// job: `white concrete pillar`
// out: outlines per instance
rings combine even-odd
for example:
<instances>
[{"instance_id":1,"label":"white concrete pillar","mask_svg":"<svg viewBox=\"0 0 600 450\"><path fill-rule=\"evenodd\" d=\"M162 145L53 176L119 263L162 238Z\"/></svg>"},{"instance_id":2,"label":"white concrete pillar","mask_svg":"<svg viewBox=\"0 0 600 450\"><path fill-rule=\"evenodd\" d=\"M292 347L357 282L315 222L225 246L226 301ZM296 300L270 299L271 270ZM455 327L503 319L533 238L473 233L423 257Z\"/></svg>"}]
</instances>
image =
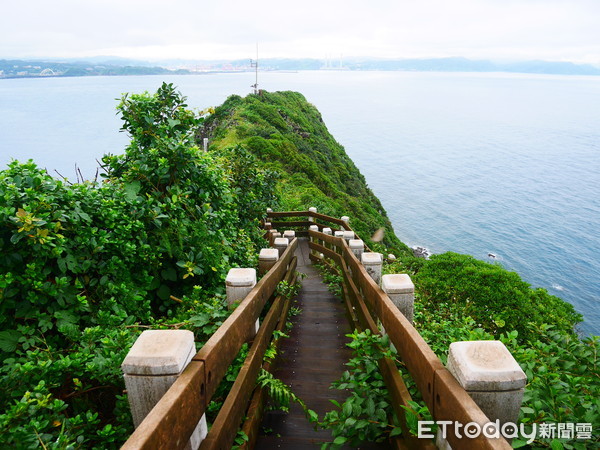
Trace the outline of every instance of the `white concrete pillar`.
<instances>
[{"instance_id":1,"label":"white concrete pillar","mask_svg":"<svg viewBox=\"0 0 600 450\"><path fill-rule=\"evenodd\" d=\"M448 370L452 373L459 383L469 394L491 421L499 420L501 425L509 422L516 423L518 418L527 379L525 374L517 362L503 343L499 341L463 341L450 344L447 365Z\"/></svg>"},{"instance_id":2,"label":"white concrete pillar","mask_svg":"<svg viewBox=\"0 0 600 450\"><path fill-rule=\"evenodd\" d=\"M289 245L289 241L288 238L282 237L276 237L274 241L274 246L278 251L280 257Z\"/></svg>"},{"instance_id":3,"label":"white concrete pillar","mask_svg":"<svg viewBox=\"0 0 600 450\"><path fill-rule=\"evenodd\" d=\"M409 275L405 274L388 274L382 276L381 288L387 294L395 305L410 322L413 323L414 309L414 293L415 287Z\"/></svg>"},{"instance_id":4,"label":"white concrete pillar","mask_svg":"<svg viewBox=\"0 0 600 450\"><path fill-rule=\"evenodd\" d=\"M288 239L290 243L295 237L295 231L291 230L287 230L283 232L283 237Z\"/></svg>"},{"instance_id":5,"label":"white concrete pillar","mask_svg":"<svg viewBox=\"0 0 600 450\"><path fill-rule=\"evenodd\" d=\"M381 280L382 268L382 254L374 252L364 252L361 257L361 261L367 272L375 282L375 283L379 285Z\"/></svg>"},{"instance_id":6,"label":"white concrete pillar","mask_svg":"<svg viewBox=\"0 0 600 450\"><path fill-rule=\"evenodd\" d=\"M312 213L317 213L317 208L315 207L309 207L308 211ZM309 216L308 219L309 222L314 222L316 218Z\"/></svg>"},{"instance_id":7,"label":"white concrete pillar","mask_svg":"<svg viewBox=\"0 0 600 450\"><path fill-rule=\"evenodd\" d=\"M233 268L229 270L226 279L226 290L227 302L230 308L237 302L241 302L255 286L257 282L257 278L256 269L252 268ZM257 333L260 326L259 318L256 319L254 334L251 332L249 338L253 337Z\"/></svg>"},{"instance_id":8,"label":"white concrete pillar","mask_svg":"<svg viewBox=\"0 0 600 450\"><path fill-rule=\"evenodd\" d=\"M279 257L279 251L275 248L264 248L260 250L259 257L259 275L263 275L267 272L274 266L277 261Z\"/></svg>"},{"instance_id":9,"label":"white concrete pillar","mask_svg":"<svg viewBox=\"0 0 600 450\"><path fill-rule=\"evenodd\" d=\"M364 251L364 242L360 239L350 239L348 243L349 243L349 247L359 261L361 260L361 257Z\"/></svg>"},{"instance_id":10,"label":"white concrete pillar","mask_svg":"<svg viewBox=\"0 0 600 450\"><path fill-rule=\"evenodd\" d=\"M343 216L342 215L341 220L346 223L347 226L349 223L349 217L347 216ZM345 230L345 227L342 226L342 230Z\"/></svg>"},{"instance_id":11,"label":"white concrete pillar","mask_svg":"<svg viewBox=\"0 0 600 450\"><path fill-rule=\"evenodd\" d=\"M269 213L273 212L272 208L268 207L266 209L267 214L268 213Z\"/></svg>"},{"instance_id":12,"label":"white concrete pillar","mask_svg":"<svg viewBox=\"0 0 600 450\"><path fill-rule=\"evenodd\" d=\"M146 330L138 338L125 358L121 366L123 373L134 424L136 428L177 379L189 363L196 352L193 333L188 330ZM192 435L186 449L197 449L207 434L206 416L203 415Z\"/></svg>"},{"instance_id":13,"label":"white concrete pillar","mask_svg":"<svg viewBox=\"0 0 600 450\"><path fill-rule=\"evenodd\" d=\"M203 148L204 152L207 152L208 150L208 145L209 139L207 138L203 138Z\"/></svg>"},{"instance_id":14,"label":"white concrete pillar","mask_svg":"<svg viewBox=\"0 0 600 450\"><path fill-rule=\"evenodd\" d=\"M348 242L352 239L355 239L355 233L352 231L343 231L343 233L342 237Z\"/></svg>"},{"instance_id":15,"label":"white concrete pillar","mask_svg":"<svg viewBox=\"0 0 600 450\"><path fill-rule=\"evenodd\" d=\"M256 270L253 268L233 268L229 270L226 279L226 287L227 303L231 306L235 303L243 300L256 284L257 277L256 276Z\"/></svg>"},{"instance_id":16,"label":"white concrete pillar","mask_svg":"<svg viewBox=\"0 0 600 450\"><path fill-rule=\"evenodd\" d=\"M334 234L335 237L343 238L344 236L344 231L338 230L340 231L335 231Z\"/></svg>"},{"instance_id":17,"label":"white concrete pillar","mask_svg":"<svg viewBox=\"0 0 600 450\"><path fill-rule=\"evenodd\" d=\"M309 231L319 231L319 227L316 225L310 225L309 227ZM319 240L315 238L314 238L309 235L309 238L310 242L315 243L319 243ZM317 255L317 252L313 250L311 250L310 253L314 255Z\"/></svg>"},{"instance_id":18,"label":"white concrete pillar","mask_svg":"<svg viewBox=\"0 0 600 450\"><path fill-rule=\"evenodd\" d=\"M265 230L269 230L272 229L272 223L270 222L265 222L264 224L264 228Z\"/></svg>"},{"instance_id":19,"label":"white concrete pillar","mask_svg":"<svg viewBox=\"0 0 600 450\"><path fill-rule=\"evenodd\" d=\"M322 229L322 233L329 235L332 235L332 231L331 228L327 227L326 227ZM332 247L332 245L323 241L321 241L321 244L325 246L326 248L331 249Z\"/></svg>"}]
</instances>

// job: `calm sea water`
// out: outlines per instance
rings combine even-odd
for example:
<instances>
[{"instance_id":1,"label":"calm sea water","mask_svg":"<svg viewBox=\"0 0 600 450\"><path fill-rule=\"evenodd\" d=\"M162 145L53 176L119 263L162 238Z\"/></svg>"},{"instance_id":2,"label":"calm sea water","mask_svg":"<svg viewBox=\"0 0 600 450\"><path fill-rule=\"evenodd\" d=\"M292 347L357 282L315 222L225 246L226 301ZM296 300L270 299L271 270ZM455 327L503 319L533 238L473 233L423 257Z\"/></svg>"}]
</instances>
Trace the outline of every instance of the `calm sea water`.
<instances>
[{"instance_id":1,"label":"calm sea water","mask_svg":"<svg viewBox=\"0 0 600 450\"><path fill-rule=\"evenodd\" d=\"M498 74L399 73L395 72L301 72L260 74L259 83L267 90L297 90L319 108L329 129L353 159L388 212L399 238L410 245L424 245L434 252L455 251L487 260L490 252L508 269L519 272L525 280L571 302L586 318L580 329L586 333L600 334L600 106L600 77L574 77ZM31 158L51 172L74 178L76 164L87 178L95 176L96 162L104 153L121 153L127 141L114 110L121 92L155 91L165 77L128 77L0 80L0 168L12 158L23 160ZM173 76L164 80L173 83L188 97L190 106L201 108L221 104L229 94L248 94L253 73L192 76Z\"/></svg>"}]
</instances>

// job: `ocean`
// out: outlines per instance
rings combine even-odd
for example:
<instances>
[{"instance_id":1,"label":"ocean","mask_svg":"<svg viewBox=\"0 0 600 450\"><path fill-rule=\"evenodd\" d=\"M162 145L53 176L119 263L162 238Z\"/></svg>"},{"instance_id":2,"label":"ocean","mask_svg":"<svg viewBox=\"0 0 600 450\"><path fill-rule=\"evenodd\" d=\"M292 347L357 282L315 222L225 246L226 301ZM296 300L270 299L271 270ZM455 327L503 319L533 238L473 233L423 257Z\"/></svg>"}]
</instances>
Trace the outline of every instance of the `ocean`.
<instances>
[{"instance_id":1,"label":"ocean","mask_svg":"<svg viewBox=\"0 0 600 450\"><path fill-rule=\"evenodd\" d=\"M600 335L600 118L600 77L481 73L315 71L291 73L271 72L259 73L259 86L265 90L297 90L319 109L331 133L343 145L385 207L399 238L408 244L427 247L433 254L448 251L470 254L519 273L528 282L570 302L586 318L579 328L582 333ZM117 98L126 92L156 91L162 81L173 82L188 99L189 106L201 109L222 103L230 94L246 95L254 81L254 73L204 75L20 79L0 80L0 169L12 159L33 159L51 173L76 179L75 166L87 178L93 178L103 153L121 154L127 143L127 136L119 132L120 121L116 113Z\"/></svg>"}]
</instances>

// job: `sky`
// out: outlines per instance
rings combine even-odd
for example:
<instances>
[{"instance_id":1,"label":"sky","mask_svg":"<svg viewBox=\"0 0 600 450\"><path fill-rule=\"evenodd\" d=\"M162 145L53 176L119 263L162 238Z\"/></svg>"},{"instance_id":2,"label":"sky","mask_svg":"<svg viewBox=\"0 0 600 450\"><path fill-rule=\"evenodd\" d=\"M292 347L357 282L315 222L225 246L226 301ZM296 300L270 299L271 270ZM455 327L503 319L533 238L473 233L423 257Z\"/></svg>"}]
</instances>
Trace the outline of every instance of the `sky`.
<instances>
[{"instance_id":1,"label":"sky","mask_svg":"<svg viewBox=\"0 0 600 450\"><path fill-rule=\"evenodd\" d=\"M323 59L344 57L421 58L460 56L473 59L516 60L535 59L600 64L600 0L305 0L292 2L284 0L117 0L42 0L12 1L4 0L0 17L0 59L15 58L114 56L148 60L177 59L204 60L254 58L258 42L260 58L278 57Z\"/></svg>"}]
</instances>

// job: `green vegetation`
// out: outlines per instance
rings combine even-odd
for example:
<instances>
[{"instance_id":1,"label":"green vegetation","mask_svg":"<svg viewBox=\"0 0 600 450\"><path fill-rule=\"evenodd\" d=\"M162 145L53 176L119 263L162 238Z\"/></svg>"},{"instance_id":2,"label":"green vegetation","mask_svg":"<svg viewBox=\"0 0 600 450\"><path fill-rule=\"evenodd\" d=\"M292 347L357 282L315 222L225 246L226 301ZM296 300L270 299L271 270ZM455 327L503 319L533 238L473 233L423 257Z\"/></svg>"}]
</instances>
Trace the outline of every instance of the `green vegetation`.
<instances>
[{"instance_id":1,"label":"green vegetation","mask_svg":"<svg viewBox=\"0 0 600 450\"><path fill-rule=\"evenodd\" d=\"M0 395L0 448L117 448L133 430L119 365L143 328L186 328L195 332L197 343L203 343L229 314L224 302L224 277L232 265L251 266L256 263L258 242L262 246L258 219L272 201L273 186L270 175L252 164L252 156L239 150L234 166L229 155L206 154L196 147L193 134L205 118L189 111L184 98L166 83L155 94L125 95L117 107L132 141L122 156L104 156L105 182L74 184L54 179L32 162L21 164L14 162L0 174L0 378L3 389ZM242 188L247 196L237 195Z\"/></svg>"},{"instance_id":2,"label":"green vegetation","mask_svg":"<svg viewBox=\"0 0 600 450\"><path fill-rule=\"evenodd\" d=\"M397 248L398 252L408 255L410 250L397 239L381 203L368 187L364 178L342 147L329 133L318 110L297 92L261 92L261 95L250 95L244 98L232 96L205 121L201 130L201 136L211 138L211 150L219 152L223 149L240 146L251 152L263 166L278 173L280 177L277 186L277 192L280 198L279 210L307 210L312 206L317 207L319 212L335 217L350 215L352 227L366 240L380 228L386 229L384 244Z\"/></svg>"},{"instance_id":3,"label":"green vegetation","mask_svg":"<svg viewBox=\"0 0 600 450\"><path fill-rule=\"evenodd\" d=\"M385 211L341 146L330 136L318 111L296 92L283 92L231 97L209 116L192 112L172 85L165 84L154 94L124 95L117 107L131 141L124 154L104 156L104 181L74 184L52 178L32 162L11 164L0 173L0 377L2 386L11 386L0 393L0 448L117 448L133 430L119 365L143 328L184 328L192 330L200 346L230 314L224 304L224 278L230 266L255 266L258 245L263 246L259 224L268 205L276 210L307 210L310 205L333 217L351 216L351 225L374 250L395 253L398 259L383 266L386 273L409 273L416 284L415 326L444 362L451 341L498 338L506 344L529 377L520 421L529 425L544 423L599 423L600 379L597 338L579 339L572 328L581 318L570 305L540 289L531 289L518 275L468 256L449 253L419 260L395 236ZM349 399L327 415L320 424L334 430L334 446L366 440L383 440L399 431L374 361L384 354L392 357L381 338L354 333L352 344L355 355L338 387L351 390ZM215 414L248 349L243 348L209 407L208 414ZM263 374L259 381L284 404L299 400L277 380ZM581 448L599 441L597 429L591 442L537 440L534 447ZM413 404L408 425L427 413L420 402ZM212 140L209 153L200 151L196 143L205 136ZM368 238L381 228L386 231L383 241L374 242ZM278 292L291 296L297 287L281 284ZM410 380L406 381L416 402L419 398ZM331 284L339 283L338 275L326 275ZM309 420L319 422L314 413L306 410Z\"/></svg>"}]
</instances>

